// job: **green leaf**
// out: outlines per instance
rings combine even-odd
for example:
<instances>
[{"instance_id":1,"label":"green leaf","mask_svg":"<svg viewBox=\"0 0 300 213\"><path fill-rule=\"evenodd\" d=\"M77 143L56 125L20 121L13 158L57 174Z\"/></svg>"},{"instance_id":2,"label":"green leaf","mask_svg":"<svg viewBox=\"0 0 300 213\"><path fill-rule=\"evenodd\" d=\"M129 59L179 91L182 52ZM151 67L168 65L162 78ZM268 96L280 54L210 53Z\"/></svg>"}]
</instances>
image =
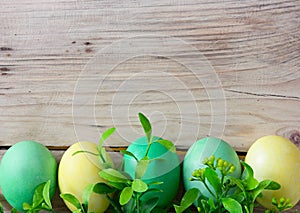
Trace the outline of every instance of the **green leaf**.
<instances>
[{"instance_id":1,"label":"green leaf","mask_svg":"<svg viewBox=\"0 0 300 213\"><path fill-rule=\"evenodd\" d=\"M115 182L126 183L128 182L128 178L120 172L114 169L110 168L102 170L99 173L100 177L101 177L106 180L108 181Z\"/></svg>"},{"instance_id":2,"label":"green leaf","mask_svg":"<svg viewBox=\"0 0 300 213\"><path fill-rule=\"evenodd\" d=\"M272 181L270 182L269 183L266 187L265 189L270 190L277 190L281 188L281 186L278 182Z\"/></svg>"},{"instance_id":3,"label":"green leaf","mask_svg":"<svg viewBox=\"0 0 300 213\"><path fill-rule=\"evenodd\" d=\"M228 212L233 213L243 213L242 207L240 203L235 200L231 198L222 198L222 203L224 207Z\"/></svg>"},{"instance_id":4,"label":"green leaf","mask_svg":"<svg viewBox=\"0 0 300 213\"><path fill-rule=\"evenodd\" d=\"M159 201L159 197L153 197L153 198L145 200L141 202L141 213L151 213L152 211L157 205Z\"/></svg>"},{"instance_id":5,"label":"green leaf","mask_svg":"<svg viewBox=\"0 0 300 213\"><path fill-rule=\"evenodd\" d=\"M108 182L109 185L116 189L121 190L128 185L126 184L128 183L118 182Z\"/></svg>"},{"instance_id":6,"label":"green leaf","mask_svg":"<svg viewBox=\"0 0 300 213\"><path fill-rule=\"evenodd\" d=\"M156 181L148 183L149 186L156 185L160 185L164 183L164 182L159 181Z\"/></svg>"},{"instance_id":7,"label":"green leaf","mask_svg":"<svg viewBox=\"0 0 300 213\"><path fill-rule=\"evenodd\" d=\"M150 162L149 158L146 155L145 157L138 161L136 168L135 174L135 178L138 179L142 178L146 171Z\"/></svg>"},{"instance_id":8,"label":"green leaf","mask_svg":"<svg viewBox=\"0 0 300 213\"><path fill-rule=\"evenodd\" d=\"M18 213L17 209L13 208L11 209L11 213Z\"/></svg>"},{"instance_id":9,"label":"green leaf","mask_svg":"<svg viewBox=\"0 0 300 213\"><path fill-rule=\"evenodd\" d=\"M239 192L241 193L235 193L230 195L229 198L231 198L239 202L240 203L242 203L245 199L243 192Z\"/></svg>"},{"instance_id":10,"label":"green leaf","mask_svg":"<svg viewBox=\"0 0 300 213\"><path fill-rule=\"evenodd\" d=\"M99 139L99 144L98 146L99 148L103 146L104 141L114 133L116 129L117 128L113 127L111 128L106 130L101 136L100 141Z\"/></svg>"},{"instance_id":11,"label":"green leaf","mask_svg":"<svg viewBox=\"0 0 300 213\"><path fill-rule=\"evenodd\" d=\"M242 192L246 196L247 191L246 190L243 184L241 179L238 179L232 176L229 176L228 178L231 182L232 183L236 185Z\"/></svg>"},{"instance_id":12,"label":"green leaf","mask_svg":"<svg viewBox=\"0 0 300 213\"><path fill-rule=\"evenodd\" d=\"M145 182L140 179L134 179L132 183L132 186L131 186L133 190L133 191L142 193L143 192L147 191L148 187L148 186Z\"/></svg>"},{"instance_id":13,"label":"green leaf","mask_svg":"<svg viewBox=\"0 0 300 213\"><path fill-rule=\"evenodd\" d=\"M158 140L154 141L157 142L164 146L164 147L170 151L175 153L176 152L176 148L175 146L171 141L163 139Z\"/></svg>"},{"instance_id":14,"label":"green leaf","mask_svg":"<svg viewBox=\"0 0 300 213\"><path fill-rule=\"evenodd\" d=\"M44 200L43 195L43 189L46 183L46 182L43 183L38 185L35 190L32 201L32 206L31 208L33 209L39 206L43 201Z\"/></svg>"},{"instance_id":15,"label":"green leaf","mask_svg":"<svg viewBox=\"0 0 300 213\"><path fill-rule=\"evenodd\" d=\"M50 186L51 182L49 179L44 186L43 189L43 198L48 207L52 209L52 207L50 197Z\"/></svg>"},{"instance_id":16,"label":"green leaf","mask_svg":"<svg viewBox=\"0 0 300 213\"><path fill-rule=\"evenodd\" d=\"M250 165L243 161L240 161L244 168L243 180L244 179L252 178L254 177L254 173L253 170Z\"/></svg>"},{"instance_id":17,"label":"green leaf","mask_svg":"<svg viewBox=\"0 0 300 213\"><path fill-rule=\"evenodd\" d=\"M89 199L93 190L95 184L90 184L88 185L84 188L84 189L82 193L82 203L83 209L86 211L84 212L88 212L88 207Z\"/></svg>"},{"instance_id":18,"label":"green leaf","mask_svg":"<svg viewBox=\"0 0 300 213\"><path fill-rule=\"evenodd\" d=\"M125 187L121 192L119 200L120 205L124 205L127 204L132 197L133 193L133 191L131 187Z\"/></svg>"},{"instance_id":19,"label":"green leaf","mask_svg":"<svg viewBox=\"0 0 300 213\"><path fill-rule=\"evenodd\" d=\"M31 205L26 202L24 202L22 207L24 208L22 209L26 211L31 209L33 207Z\"/></svg>"},{"instance_id":20,"label":"green leaf","mask_svg":"<svg viewBox=\"0 0 300 213\"><path fill-rule=\"evenodd\" d=\"M152 139L151 140L152 128L150 122L147 117L144 114L140 113L138 114L140 122L144 130L148 143L150 144Z\"/></svg>"},{"instance_id":21,"label":"green leaf","mask_svg":"<svg viewBox=\"0 0 300 213\"><path fill-rule=\"evenodd\" d=\"M181 205L176 207L174 204L175 211L178 213L178 212L182 212L191 206L198 198L200 193L199 189L195 188L192 188L185 192L185 193L180 203L180 204Z\"/></svg>"},{"instance_id":22,"label":"green leaf","mask_svg":"<svg viewBox=\"0 0 300 213\"><path fill-rule=\"evenodd\" d=\"M0 202L0 213L3 213L4 212L2 204Z\"/></svg>"},{"instance_id":23,"label":"green leaf","mask_svg":"<svg viewBox=\"0 0 300 213\"><path fill-rule=\"evenodd\" d=\"M120 153L124 154L122 155L127 155L133 157L138 163L138 159L132 152L125 150L120 150Z\"/></svg>"},{"instance_id":24,"label":"green leaf","mask_svg":"<svg viewBox=\"0 0 300 213\"><path fill-rule=\"evenodd\" d=\"M214 189L216 193L216 194L220 194L222 190L221 187L222 187L220 178L219 177L216 171L211 168L207 167L206 169L205 167L204 175L210 184Z\"/></svg>"},{"instance_id":25,"label":"green leaf","mask_svg":"<svg viewBox=\"0 0 300 213\"><path fill-rule=\"evenodd\" d=\"M261 181L257 187L252 191L253 195L253 202L261 193L261 192L265 190L265 189L272 190L276 190L280 188L280 184L277 183L273 181L269 180L264 180L262 181Z\"/></svg>"},{"instance_id":26,"label":"green leaf","mask_svg":"<svg viewBox=\"0 0 300 213\"><path fill-rule=\"evenodd\" d=\"M105 183L101 182L97 183L94 186L93 191L98 194L108 194L113 193L117 190L116 189L111 187Z\"/></svg>"},{"instance_id":27,"label":"green leaf","mask_svg":"<svg viewBox=\"0 0 300 213\"><path fill-rule=\"evenodd\" d=\"M51 211L52 207L50 208L46 203L42 203L41 206L41 210L44 210Z\"/></svg>"},{"instance_id":28,"label":"green leaf","mask_svg":"<svg viewBox=\"0 0 300 213\"><path fill-rule=\"evenodd\" d=\"M80 201L73 195L71 194L65 193L67 194L60 194L60 197L64 200L68 202L73 205L76 209L81 210L82 208Z\"/></svg>"},{"instance_id":29,"label":"green leaf","mask_svg":"<svg viewBox=\"0 0 300 213\"><path fill-rule=\"evenodd\" d=\"M209 198L207 202L210 207L211 210L215 210L218 208L216 206L213 198Z\"/></svg>"},{"instance_id":30,"label":"green leaf","mask_svg":"<svg viewBox=\"0 0 300 213\"><path fill-rule=\"evenodd\" d=\"M254 174L253 170L250 165L246 163L243 161L241 161L241 163L244 167L244 171L242 177L242 178L245 182L244 181L245 185L245 188L248 190L252 190L256 188L258 186L259 182L258 180L254 178Z\"/></svg>"}]
</instances>

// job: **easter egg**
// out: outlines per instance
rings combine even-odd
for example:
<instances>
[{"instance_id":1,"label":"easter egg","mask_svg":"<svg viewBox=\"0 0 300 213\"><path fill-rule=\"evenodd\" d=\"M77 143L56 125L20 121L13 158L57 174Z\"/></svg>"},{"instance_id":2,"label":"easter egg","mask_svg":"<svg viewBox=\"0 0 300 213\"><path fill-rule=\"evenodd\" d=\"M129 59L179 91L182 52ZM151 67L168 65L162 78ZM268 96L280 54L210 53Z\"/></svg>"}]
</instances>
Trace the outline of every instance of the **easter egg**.
<instances>
[{"instance_id":1,"label":"easter egg","mask_svg":"<svg viewBox=\"0 0 300 213\"><path fill-rule=\"evenodd\" d=\"M256 200L262 205L267 208L272 208L271 201L273 197L277 198L278 200L282 197L291 199L291 203L294 205L299 201L300 197L300 186L299 182L300 178L300 151L292 142L287 139L280 136L271 135L260 138L252 144L246 155L245 162L249 164L253 169L255 178L261 181L265 179L272 180L278 182L282 187L278 190L266 190L262 192L263 197Z\"/></svg>"},{"instance_id":2,"label":"easter egg","mask_svg":"<svg viewBox=\"0 0 300 213\"><path fill-rule=\"evenodd\" d=\"M4 196L10 205L20 211L23 211L23 203L25 202L31 204L36 187L41 184L50 180L50 197L52 198L55 192L57 184L57 163L51 152L43 145L37 142L31 141L23 141L15 144L7 150L2 159L0 167L0 185Z\"/></svg>"},{"instance_id":3,"label":"easter egg","mask_svg":"<svg viewBox=\"0 0 300 213\"><path fill-rule=\"evenodd\" d=\"M212 198L212 196L202 182L198 181L190 181L193 171L197 169L207 167L203 163L204 159L208 158L213 155L216 159L221 158L234 165L236 169L231 175L235 177L239 178L241 174L241 166L240 161L234 149L226 142L218 138L210 137L206 137L194 143L188 150L184 158L183 165L183 180L186 191L192 188L198 188L203 196L208 198ZM210 190L213 190L212 186Z\"/></svg>"},{"instance_id":4,"label":"easter egg","mask_svg":"<svg viewBox=\"0 0 300 213\"><path fill-rule=\"evenodd\" d=\"M157 137L153 137L153 144L151 144L148 154L149 159L151 160L144 175L140 178L146 183L157 182L163 182L161 185L149 186L153 188L158 188L162 190L162 192L156 192L150 195L145 199L149 199L152 197L159 197L158 207L165 207L170 204L176 195L178 191L180 179L180 162L177 154L171 151L166 148L161 144L155 141L161 139ZM134 154L139 160L145 156L147 148L147 142L146 137L141 137L128 146L127 150ZM128 155L124 155L124 171L128 173L134 179L137 162L134 158Z\"/></svg>"},{"instance_id":5,"label":"easter egg","mask_svg":"<svg viewBox=\"0 0 300 213\"><path fill-rule=\"evenodd\" d=\"M78 151L84 151L91 152L97 154L98 152L97 148L97 144L89 142L79 142L74 144L67 149L62 157L59 165L58 174L58 183L60 191L63 194L68 193L72 194L82 203L82 194L86 186L90 184L94 184L100 182L105 182L99 175L101 168L98 161L98 157L94 155L87 153L78 153L74 155L73 154ZM105 212L109 205L109 202L104 195L92 193L89 200L89 212L100 213ZM67 201L64 201L67 206L71 211L75 211L75 207Z\"/></svg>"}]
</instances>

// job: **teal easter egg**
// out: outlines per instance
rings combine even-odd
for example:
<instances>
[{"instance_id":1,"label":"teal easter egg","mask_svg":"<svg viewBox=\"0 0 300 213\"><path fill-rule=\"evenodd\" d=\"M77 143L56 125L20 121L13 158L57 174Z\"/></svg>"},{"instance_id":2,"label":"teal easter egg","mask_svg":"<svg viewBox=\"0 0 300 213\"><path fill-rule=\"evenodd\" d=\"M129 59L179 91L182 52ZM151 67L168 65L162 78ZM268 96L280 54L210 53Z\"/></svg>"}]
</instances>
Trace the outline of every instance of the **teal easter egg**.
<instances>
[{"instance_id":1,"label":"teal easter egg","mask_svg":"<svg viewBox=\"0 0 300 213\"><path fill-rule=\"evenodd\" d=\"M8 149L1 160L0 169L0 185L3 195L10 205L20 211L23 211L23 203L26 202L31 204L34 192L37 186L49 180L51 181L50 190L51 199L55 192L57 184L57 163L51 152L42 144L32 141L23 141L17 143Z\"/></svg>"},{"instance_id":2,"label":"teal easter egg","mask_svg":"<svg viewBox=\"0 0 300 213\"><path fill-rule=\"evenodd\" d=\"M214 155L216 159L221 158L231 163L236 167L235 171L231 175L238 178L241 174L241 165L238 156L233 148L226 142L220 139L211 137L207 137L197 141L190 147L186 154L184 158L183 165L183 180L186 191L192 188L198 188L203 196L208 198L212 198L212 196L201 181L189 181L192 176L192 172L197 169L201 168L206 167L203 163L204 159ZM213 189L211 186L210 188L212 191Z\"/></svg>"},{"instance_id":3,"label":"teal easter egg","mask_svg":"<svg viewBox=\"0 0 300 213\"><path fill-rule=\"evenodd\" d=\"M151 159L150 164L149 164L145 173L141 179L147 183L156 182L164 182L159 185L154 185L150 187L155 188L159 188L162 192L149 193L149 196L145 196L145 199L149 199L153 197L159 197L159 201L158 206L163 208L171 204L172 200L174 199L177 194L179 188L180 178L180 163L178 155L174 152L168 150L164 146L157 142L153 142L153 143L150 147L148 154L149 159ZM145 137L142 137L133 142L126 150L129 151L135 155L139 160L143 158L146 153L147 145L147 141ZM128 155L124 155L124 171L128 173L133 179L134 177L137 164L136 160L132 157ZM153 137L153 141L159 140L161 138Z\"/></svg>"}]
</instances>

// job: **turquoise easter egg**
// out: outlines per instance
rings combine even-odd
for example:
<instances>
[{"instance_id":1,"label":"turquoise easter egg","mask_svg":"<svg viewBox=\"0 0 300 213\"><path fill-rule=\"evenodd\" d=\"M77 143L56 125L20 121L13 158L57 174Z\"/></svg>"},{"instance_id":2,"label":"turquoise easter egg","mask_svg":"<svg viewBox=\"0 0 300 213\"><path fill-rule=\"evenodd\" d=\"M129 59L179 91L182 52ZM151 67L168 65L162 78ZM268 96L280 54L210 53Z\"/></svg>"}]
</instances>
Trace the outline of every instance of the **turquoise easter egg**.
<instances>
[{"instance_id":1,"label":"turquoise easter egg","mask_svg":"<svg viewBox=\"0 0 300 213\"><path fill-rule=\"evenodd\" d=\"M163 192L156 192L145 198L149 199L152 197L159 197L158 207L165 207L171 204L172 200L174 199L177 194L179 188L180 178L180 163L178 155L174 152L168 150L161 144L155 141L161 139L157 137L153 137L153 143L150 147L148 154L148 156L151 161L145 173L142 178L143 181L147 183L156 182L164 182L160 185L150 186L153 187L158 188ZM145 137L142 137L133 142L126 150L129 151L135 155L139 160L144 157L147 147L147 141ZM137 164L136 160L132 157L128 155L124 155L124 171L128 173L133 179L134 177Z\"/></svg>"},{"instance_id":2,"label":"turquoise easter egg","mask_svg":"<svg viewBox=\"0 0 300 213\"><path fill-rule=\"evenodd\" d=\"M34 192L37 186L49 180L51 181L50 190L50 196L52 197L55 192L57 184L57 163L51 152L42 144L32 141L23 141L17 143L8 149L1 160L0 169L0 185L4 196L10 205L20 211L23 211L23 203L25 202L31 204Z\"/></svg>"},{"instance_id":3,"label":"turquoise easter egg","mask_svg":"<svg viewBox=\"0 0 300 213\"><path fill-rule=\"evenodd\" d=\"M213 155L216 159L221 158L231 163L236 167L235 171L231 175L238 178L241 174L241 166L240 161L237 154L233 148L226 142L218 138L210 137L206 137L194 143L189 149L186 154L184 158L183 165L183 180L186 191L192 188L198 188L203 196L209 198L213 197L206 187L205 187L203 183L199 181L191 181L190 179L194 170L205 167L207 166L203 164L204 159L209 157ZM213 190L212 186L210 190Z\"/></svg>"}]
</instances>

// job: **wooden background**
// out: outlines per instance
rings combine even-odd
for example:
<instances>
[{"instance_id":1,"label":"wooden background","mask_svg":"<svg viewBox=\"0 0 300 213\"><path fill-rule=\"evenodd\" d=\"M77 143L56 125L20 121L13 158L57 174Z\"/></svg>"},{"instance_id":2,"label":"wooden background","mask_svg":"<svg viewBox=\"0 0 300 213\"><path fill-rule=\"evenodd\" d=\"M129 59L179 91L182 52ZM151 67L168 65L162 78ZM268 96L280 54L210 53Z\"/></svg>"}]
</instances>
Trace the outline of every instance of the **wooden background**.
<instances>
[{"instance_id":1,"label":"wooden background","mask_svg":"<svg viewBox=\"0 0 300 213\"><path fill-rule=\"evenodd\" d=\"M138 112L143 112L150 118L155 134L173 141L177 147L185 150L198 139L208 135L222 138L231 144L237 151L246 152L252 143L259 137L270 134L278 134L292 139L299 145L300 111L300 1L295 0L203 1L188 0L184 1L165 0L139 1L47 0L1 0L0 7L0 152L1 157L6 149L16 142L28 139L43 143L53 150L58 160L66 148L77 141L98 141L99 133L112 126L118 128L116 133L105 145L112 147L127 146L142 133L137 117Z\"/></svg>"}]
</instances>

